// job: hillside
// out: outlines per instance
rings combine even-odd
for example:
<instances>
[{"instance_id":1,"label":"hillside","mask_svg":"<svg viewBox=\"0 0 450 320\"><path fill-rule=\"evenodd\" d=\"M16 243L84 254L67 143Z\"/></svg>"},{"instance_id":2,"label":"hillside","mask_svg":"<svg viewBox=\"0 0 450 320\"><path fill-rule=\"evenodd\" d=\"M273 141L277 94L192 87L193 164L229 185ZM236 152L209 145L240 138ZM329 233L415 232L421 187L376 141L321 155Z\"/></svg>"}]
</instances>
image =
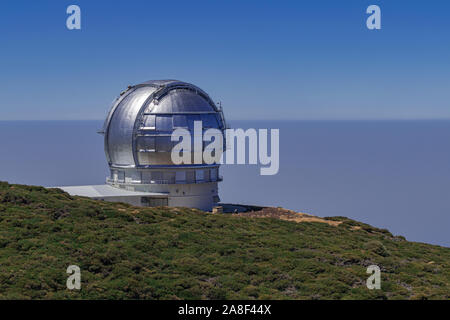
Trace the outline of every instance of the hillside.
<instances>
[{"instance_id":1,"label":"hillside","mask_svg":"<svg viewBox=\"0 0 450 320\"><path fill-rule=\"evenodd\" d=\"M394 236L387 231L342 217L324 219L280 209L264 209L259 212L236 214L213 214L187 208L142 208L75 197L56 189L7 184L3 181L0 185L0 299L62 299L71 298L106 299L387 299L450 299L450 248L406 241L403 237ZM382 271L381 290L367 290L365 283L367 278L366 267L373 264L379 265ZM66 267L74 264L81 268L81 291L66 290Z\"/></svg>"}]
</instances>

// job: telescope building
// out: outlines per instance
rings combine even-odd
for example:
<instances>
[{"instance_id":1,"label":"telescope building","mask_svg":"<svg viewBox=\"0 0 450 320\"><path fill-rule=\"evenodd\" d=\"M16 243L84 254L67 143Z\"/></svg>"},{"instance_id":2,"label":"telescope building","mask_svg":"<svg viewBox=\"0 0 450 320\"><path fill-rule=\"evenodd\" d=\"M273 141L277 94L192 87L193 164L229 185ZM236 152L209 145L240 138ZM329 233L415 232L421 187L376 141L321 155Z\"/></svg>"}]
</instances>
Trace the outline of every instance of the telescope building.
<instances>
[{"instance_id":1,"label":"telescope building","mask_svg":"<svg viewBox=\"0 0 450 320\"><path fill-rule=\"evenodd\" d=\"M219 201L218 182L222 179L219 174L219 164L174 164L171 157L172 147L179 142L171 142L172 131L178 128L187 129L194 138L194 121L202 121L203 131L213 127L223 132L226 128L223 112L203 90L191 84L175 80L155 80L128 87L114 102L100 133L104 135L104 145L106 157L110 168L110 173L105 185L67 187L59 187L70 194L108 201L118 201L140 206L178 206L198 208L204 210L210 210ZM196 151L192 149L192 157Z\"/></svg>"}]
</instances>

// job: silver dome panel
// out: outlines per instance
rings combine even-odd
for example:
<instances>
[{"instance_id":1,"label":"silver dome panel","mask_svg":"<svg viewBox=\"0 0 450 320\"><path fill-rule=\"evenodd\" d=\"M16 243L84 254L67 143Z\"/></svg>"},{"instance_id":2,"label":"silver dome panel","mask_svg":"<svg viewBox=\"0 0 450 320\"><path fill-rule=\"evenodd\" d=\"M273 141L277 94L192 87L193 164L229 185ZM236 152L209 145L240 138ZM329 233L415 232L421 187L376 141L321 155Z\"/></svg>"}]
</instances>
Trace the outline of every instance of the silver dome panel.
<instances>
[{"instance_id":1,"label":"silver dome panel","mask_svg":"<svg viewBox=\"0 0 450 320\"><path fill-rule=\"evenodd\" d=\"M177 128L184 128L190 131L193 137L193 122L202 120L204 129L213 128L224 130L226 126L224 120L222 110L218 108L207 94L199 88L193 85L175 80L158 80L146 82L129 88L115 101L105 122L103 131L105 135L105 151L110 167L134 168L149 168L155 166L175 166L171 160L171 149L176 142L170 142L170 134Z\"/></svg>"},{"instance_id":2,"label":"silver dome panel","mask_svg":"<svg viewBox=\"0 0 450 320\"><path fill-rule=\"evenodd\" d=\"M120 101L118 106L116 107L108 125L108 129L106 133L106 142L107 157L110 163L122 166L129 166L134 164L132 145L135 122L139 112L143 104L146 100L156 89L152 87L140 87L126 94L126 96Z\"/></svg>"},{"instance_id":3,"label":"silver dome panel","mask_svg":"<svg viewBox=\"0 0 450 320\"><path fill-rule=\"evenodd\" d=\"M214 111L211 106L209 102L204 98L191 90L183 89L176 89L167 94L159 99L157 104L150 104L146 111L146 112L157 113L181 113L190 112L188 113L197 112L209 112Z\"/></svg>"}]
</instances>

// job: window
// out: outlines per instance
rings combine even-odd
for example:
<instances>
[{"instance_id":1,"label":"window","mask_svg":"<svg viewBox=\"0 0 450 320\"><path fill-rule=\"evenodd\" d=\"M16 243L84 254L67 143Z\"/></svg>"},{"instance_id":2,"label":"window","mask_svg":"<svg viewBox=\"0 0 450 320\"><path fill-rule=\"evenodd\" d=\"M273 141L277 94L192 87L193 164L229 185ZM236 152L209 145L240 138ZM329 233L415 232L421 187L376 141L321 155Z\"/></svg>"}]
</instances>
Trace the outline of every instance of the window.
<instances>
[{"instance_id":1,"label":"window","mask_svg":"<svg viewBox=\"0 0 450 320\"><path fill-rule=\"evenodd\" d=\"M125 172L123 171L118 171L117 174L117 181L120 182L125 182Z\"/></svg>"},{"instance_id":2,"label":"window","mask_svg":"<svg viewBox=\"0 0 450 320\"><path fill-rule=\"evenodd\" d=\"M151 173L149 172L142 172L142 183L146 184L150 184L151 182Z\"/></svg>"},{"instance_id":3,"label":"window","mask_svg":"<svg viewBox=\"0 0 450 320\"><path fill-rule=\"evenodd\" d=\"M166 183L173 184L175 183L175 172L173 171L165 171L163 174L163 179Z\"/></svg>"},{"instance_id":4,"label":"window","mask_svg":"<svg viewBox=\"0 0 450 320\"><path fill-rule=\"evenodd\" d=\"M210 177L211 181L217 181L218 175L218 169L216 168L212 168L214 169L211 169L210 173Z\"/></svg>"},{"instance_id":5,"label":"window","mask_svg":"<svg viewBox=\"0 0 450 320\"><path fill-rule=\"evenodd\" d=\"M144 129L149 130L155 130L155 115L147 115L144 121Z\"/></svg>"},{"instance_id":6,"label":"window","mask_svg":"<svg viewBox=\"0 0 450 320\"><path fill-rule=\"evenodd\" d=\"M204 170L197 170L195 171L196 177L196 182L203 182L204 180Z\"/></svg>"},{"instance_id":7,"label":"window","mask_svg":"<svg viewBox=\"0 0 450 320\"><path fill-rule=\"evenodd\" d=\"M156 137L156 152L171 152L173 144L170 136L158 136L160 137Z\"/></svg>"},{"instance_id":8,"label":"window","mask_svg":"<svg viewBox=\"0 0 450 320\"><path fill-rule=\"evenodd\" d=\"M158 183L163 179L163 175L162 172L157 171L153 171L152 173L151 171L151 182L154 183Z\"/></svg>"},{"instance_id":9,"label":"window","mask_svg":"<svg viewBox=\"0 0 450 320\"><path fill-rule=\"evenodd\" d=\"M189 129L193 134L194 130L194 121L199 121L201 120L201 116L199 115L193 114L195 115L189 115L188 120L188 127Z\"/></svg>"},{"instance_id":10,"label":"window","mask_svg":"<svg viewBox=\"0 0 450 320\"><path fill-rule=\"evenodd\" d=\"M136 182L140 183L142 178L141 177L141 172L132 172L130 177L132 182Z\"/></svg>"},{"instance_id":11,"label":"window","mask_svg":"<svg viewBox=\"0 0 450 320\"><path fill-rule=\"evenodd\" d=\"M204 181L207 182L211 181L210 176L210 170L206 169L208 170L204 170Z\"/></svg>"},{"instance_id":12,"label":"window","mask_svg":"<svg viewBox=\"0 0 450 320\"><path fill-rule=\"evenodd\" d=\"M218 126L217 119L215 114L202 114L201 117L202 122L202 126L205 128L217 128Z\"/></svg>"},{"instance_id":13,"label":"window","mask_svg":"<svg viewBox=\"0 0 450 320\"><path fill-rule=\"evenodd\" d=\"M172 131L172 116L164 115L158 115L156 118L156 130L161 131Z\"/></svg>"},{"instance_id":14,"label":"window","mask_svg":"<svg viewBox=\"0 0 450 320\"><path fill-rule=\"evenodd\" d=\"M173 127L175 128L177 127L186 128L188 127L187 122L187 120L186 115L174 115L173 118Z\"/></svg>"},{"instance_id":15,"label":"window","mask_svg":"<svg viewBox=\"0 0 450 320\"><path fill-rule=\"evenodd\" d=\"M186 172L184 171L176 171L176 183L185 183L186 181Z\"/></svg>"},{"instance_id":16,"label":"window","mask_svg":"<svg viewBox=\"0 0 450 320\"><path fill-rule=\"evenodd\" d=\"M195 171L191 170L192 171L186 171L186 183L195 183Z\"/></svg>"},{"instance_id":17,"label":"window","mask_svg":"<svg viewBox=\"0 0 450 320\"><path fill-rule=\"evenodd\" d=\"M141 136L137 138L137 151L140 152L154 152L155 150L155 138L153 137Z\"/></svg>"}]
</instances>

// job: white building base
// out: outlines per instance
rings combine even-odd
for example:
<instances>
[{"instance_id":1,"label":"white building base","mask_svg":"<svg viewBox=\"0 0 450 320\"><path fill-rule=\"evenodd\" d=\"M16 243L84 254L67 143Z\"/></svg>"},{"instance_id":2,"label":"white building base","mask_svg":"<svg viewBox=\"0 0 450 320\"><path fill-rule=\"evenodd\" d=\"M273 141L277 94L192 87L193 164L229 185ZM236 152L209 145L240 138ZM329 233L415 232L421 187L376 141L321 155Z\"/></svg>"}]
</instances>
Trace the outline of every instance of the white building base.
<instances>
[{"instance_id":1,"label":"white building base","mask_svg":"<svg viewBox=\"0 0 450 320\"><path fill-rule=\"evenodd\" d=\"M87 197L92 199L113 202L122 202L137 206L146 206L150 207L159 206L184 207L195 208L206 211L211 211L213 206L219 201L218 195L217 182L208 182L210 183L192 184L177 184L143 185L99 185L77 186L71 186L55 187L63 190L71 195ZM151 193L149 189L152 189Z\"/></svg>"}]
</instances>

